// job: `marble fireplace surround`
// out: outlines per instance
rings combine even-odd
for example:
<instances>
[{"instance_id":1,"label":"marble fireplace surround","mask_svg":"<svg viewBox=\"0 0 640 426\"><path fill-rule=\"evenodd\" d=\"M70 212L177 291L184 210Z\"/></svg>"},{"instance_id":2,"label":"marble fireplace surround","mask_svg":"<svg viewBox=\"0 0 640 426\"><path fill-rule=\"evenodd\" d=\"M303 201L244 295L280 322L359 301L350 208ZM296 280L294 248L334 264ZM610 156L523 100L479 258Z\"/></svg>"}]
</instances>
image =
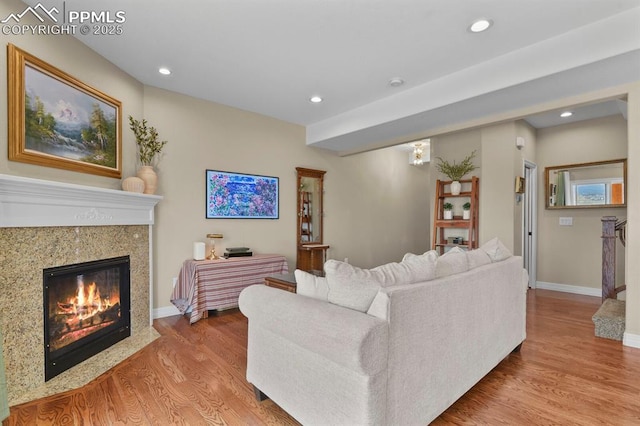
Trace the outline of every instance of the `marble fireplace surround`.
<instances>
[{"instance_id":1,"label":"marble fireplace surround","mask_svg":"<svg viewBox=\"0 0 640 426\"><path fill-rule=\"evenodd\" d=\"M152 226L154 222L154 207L163 197L157 196L0 174L0 326L7 384L7 394L10 406L82 386L133 354L159 336L152 326ZM131 256L131 336L59 375L48 382L44 382L42 272L44 268L120 256Z\"/></svg>"}]
</instances>

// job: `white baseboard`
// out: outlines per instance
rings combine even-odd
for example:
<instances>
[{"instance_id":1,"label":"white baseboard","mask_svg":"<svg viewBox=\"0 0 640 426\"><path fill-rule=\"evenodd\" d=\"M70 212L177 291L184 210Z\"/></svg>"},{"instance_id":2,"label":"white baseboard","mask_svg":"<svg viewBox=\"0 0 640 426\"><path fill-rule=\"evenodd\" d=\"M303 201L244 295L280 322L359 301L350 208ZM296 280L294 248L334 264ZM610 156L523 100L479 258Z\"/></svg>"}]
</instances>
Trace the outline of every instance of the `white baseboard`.
<instances>
[{"instance_id":1,"label":"white baseboard","mask_svg":"<svg viewBox=\"0 0 640 426\"><path fill-rule=\"evenodd\" d=\"M640 348L640 335L628 333L629 332L624 332L623 337L623 345L635 348Z\"/></svg>"},{"instance_id":2,"label":"white baseboard","mask_svg":"<svg viewBox=\"0 0 640 426\"><path fill-rule=\"evenodd\" d=\"M603 296L601 288L586 287L563 284L551 283L547 282L537 281L536 284L536 288L563 292L583 295L599 297Z\"/></svg>"},{"instance_id":3,"label":"white baseboard","mask_svg":"<svg viewBox=\"0 0 640 426\"><path fill-rule=\"evenodd\" d=\"M180 312L175 306L171 305L172 306L167 306L159 308L153 310L153 318L155 319L162 318L170 316L180 315Z\"/></svg>"}]
</instances>

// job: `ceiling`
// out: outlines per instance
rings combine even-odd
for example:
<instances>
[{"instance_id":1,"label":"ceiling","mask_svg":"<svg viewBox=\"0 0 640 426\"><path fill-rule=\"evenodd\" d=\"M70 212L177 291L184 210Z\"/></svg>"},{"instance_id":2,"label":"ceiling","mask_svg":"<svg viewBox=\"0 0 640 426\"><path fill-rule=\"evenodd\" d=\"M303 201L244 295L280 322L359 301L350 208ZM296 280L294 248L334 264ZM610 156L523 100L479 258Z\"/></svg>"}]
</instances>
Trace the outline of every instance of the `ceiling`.
<instances>
[{"instance_id":1,"label":"ceiling","mask_svg":"<svg viewBox=\"0 0 640 426\"><path fill-rule=\"evenodd\" d=\"M209 0L109 0L25 0L30 5L56 6L68 20L70 11L108 12L112 18L125 17L120 35L75 35L78 39L147 86L154 86L306 126L307 144L344 154L389 145L459 122L584 91L638 80L640 65L640 0ZM494 25L484 33L472 34L467 27L480 17L492 19ZM167 77L157 73L160 66L168 67L173 73ZM395 87L388 83L392 78L401 78L405 84ZM313 94L324 98L317 105L308 101Z\"/></svg>"}]
</instances>

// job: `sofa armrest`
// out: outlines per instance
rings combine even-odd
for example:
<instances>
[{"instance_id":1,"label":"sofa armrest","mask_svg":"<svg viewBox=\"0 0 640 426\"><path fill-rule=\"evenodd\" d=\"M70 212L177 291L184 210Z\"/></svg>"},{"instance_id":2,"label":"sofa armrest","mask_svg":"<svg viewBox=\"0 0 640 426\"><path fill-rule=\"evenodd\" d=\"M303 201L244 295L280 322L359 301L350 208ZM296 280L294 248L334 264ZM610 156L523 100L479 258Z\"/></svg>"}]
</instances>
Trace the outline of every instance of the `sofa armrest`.
<instances>
[{"instance_id":1,"label":"sofa armrest","mask_svg":"<svg viewBox=\"0 0 640 426\"><path fill-rule=\"evenodd\" d=\"M286 339L294 344L361 374L372 375L381 371L387 366L388 322L372 316L326 302L262 285L254 285L243 289L239 297L239 306L241 311L249 320L249 328L257 327L264 328Z\"/></svg>"}]
</instances>

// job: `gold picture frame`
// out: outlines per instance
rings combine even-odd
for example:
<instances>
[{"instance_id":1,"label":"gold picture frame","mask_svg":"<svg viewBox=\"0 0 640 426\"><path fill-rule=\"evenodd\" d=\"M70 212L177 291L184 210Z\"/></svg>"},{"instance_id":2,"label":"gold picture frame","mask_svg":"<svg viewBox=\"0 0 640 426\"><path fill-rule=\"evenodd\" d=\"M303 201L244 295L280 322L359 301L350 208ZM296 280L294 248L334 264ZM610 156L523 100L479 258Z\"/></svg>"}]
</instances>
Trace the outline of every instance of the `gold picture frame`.
<instances>
[{"instance_id":1,"label":"gold picture frame","mask_svg":"<svg viewBox=\"0 0 640 426\"><path fill-rule=\"evenodd\" d=\"M526 193L525 192L525 178L523 177L517 176L515 179L515 193L520 194Z\"/></svg>"},{"instance_id":2,"label":"gold picture frame","mask_svg":"<svg viewBox=\"0 0 640 426\"><path fill-rule=\"evenodd\" d=\"M7 47L8 63L8 136L9 160L116 178L122 178L121 102L82 82L68 74L9 43Z\"/></svg>"}]
</instances>

